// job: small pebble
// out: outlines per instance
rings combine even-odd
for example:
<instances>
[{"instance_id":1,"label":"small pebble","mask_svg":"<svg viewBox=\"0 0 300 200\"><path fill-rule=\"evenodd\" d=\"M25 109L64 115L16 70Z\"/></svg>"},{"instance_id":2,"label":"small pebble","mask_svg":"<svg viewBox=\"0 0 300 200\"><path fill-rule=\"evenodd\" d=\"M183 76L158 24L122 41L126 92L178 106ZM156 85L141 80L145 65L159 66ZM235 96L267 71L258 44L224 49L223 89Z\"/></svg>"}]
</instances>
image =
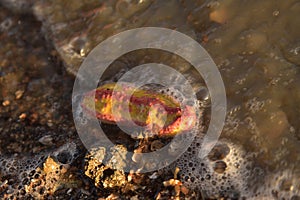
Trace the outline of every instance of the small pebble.
<instances>
[{"instance_id":1,"label":"small pebble","mask_svg":"<svg viewBox=\"0 0 300 200\"><path fill-rule=\"evenodd\" d=\"M225 162L223 161L218 161L216 163L215 162L214 171L218 173L222 173L226 170L227 166Z\"/></svg>"},{"instance_id":2,"label":"small pebble","mask_svg":"<svg viewBox=\"0 0 300 200\"><path fill-rule=\"evenodd\" d=\"M130 200L138 200L138 198L139 200L138 195L136 195L132 197L131 196Z\"/></svg>"},{"instance_id":3,"label":"small pebble","mask_svg":"<svg viewBox=\"0 0 300 200\"><path fill-rule=\"evenodd\" d=\"M5 106L6 106L10 105L10 101L8 100L4 100L6 101L3 101L2 105Z\"/></svg>"},{"instance_id":4,"label":"small pebble","mask_svg":"<svg viewBox=\"0 0 300 200\"><path fill-rule=\"evenodd\" d=\"M160 140L156 140L152 142L150 147L151 151L155 151L161 149L164 145Z\"/></svg>"},{"instance_id":5,"label":"small pebble","mask_svg":"<svg viewBox=\"0 0 300 200\"><path fill-rule=\"evenodd\" d=\"M277 17L277 16L281 13L277 10L273 12L273 16Z\"/></svg>"},{"instance_id":6,"label":"small pebble","mask_svg":"<svg viewBox=\"0 0 300 200\"><path fill-rule=\"evenodd\" d=\"M52 136L48 135L46 135L44 136L38 140L41 144L48 146L54 145L53 144L53 140Z\"/></svg>"},{"instance_id":7,"label":"small pebble","mask_svg":"<svg viewBox=\"0 0 300 200\"><path fill-rule=\"evenodd\" d=\"M155 172L153 174L148 177L151 179L157 179L158 178L158 174L159 173Z\"/></svg>"},{"instance_id":8,"label":"small pebble","mask_svg":"<svg viewBox=\"0 0 300 200\"><path fill-rule=\"evenodd\" d=\"M48 120L47 123L48 126L51 127L53 126L53 124L52 120Z\"/></svg>"},{"instance_id":9,"label":"small pebble","mask_svg":"<svg viewBox=\"0 0 300 200\"><path fill-rule=\"evenodd\" d=\"M86 55L85 49L80 49L80 55L81 57L85 57Z\"/></svg>"},{"instance_id":10,"label":"small pebble","mask_svg":"<svg viewBox=\"0 0 300 200\"><path fill-rule=\"evenodd\" d=\"M19 99L23 96L24 92L25 91L19 90L15 92L16 99Z\"/></svg>"},{"instance_id":11,"label":"small pebble","mask_svg":"<svg viewBox=\"0 0 300 200\"><path fill-rule=\"evenodd\" d=\"M19 117L19 119L23 119L22 120L26 118L26 114L24 113L22 113Z\"/></svg>"},{"instance_id":12,"label":"small pebble","mask_svg":"<svg viewBox=\"0 0 300 200\"><path fill-rule=\"evenodd\" d=\"M220 160L225 158L229 153L230 152L230 148L225 144L217 144L211 151L208 155L209 160L214 161Z\"/></svg>"},{"instance_id":13,"label":"small pebble","mask_svg":"<svg viewBox=\"0 0 300 200\"><path fill-rule=\"evenodd\" d=\"M67 192L68 195L70 195L73 190L73 188L70 188Z\"/></svg>"}]
</instances>

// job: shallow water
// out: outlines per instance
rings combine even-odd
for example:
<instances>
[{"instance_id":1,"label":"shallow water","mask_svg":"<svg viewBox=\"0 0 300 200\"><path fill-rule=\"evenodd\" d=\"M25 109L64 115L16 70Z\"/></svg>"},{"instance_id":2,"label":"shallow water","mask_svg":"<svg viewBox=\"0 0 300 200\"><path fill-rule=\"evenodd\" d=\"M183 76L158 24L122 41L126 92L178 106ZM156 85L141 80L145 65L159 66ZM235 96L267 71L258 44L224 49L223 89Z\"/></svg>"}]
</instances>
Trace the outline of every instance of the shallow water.
<instances>
[{"instance_id":1,"label":"shallow water","mask_svg":"<svg viewBox=\"0 0 300 200\"><path fill-rule=\"evenodd\" d=\"M290 198L294 192L299 195L299 164L300 160L299 147L299 125L297 121L299 117L299 108L297 104L299 96L299 56L298 52L300 31L297 27L299 23L300 1L253 1L249 2L243 1L223 1L214 12L226 15L228 20L208 36L208 41L205 46L219 67L227 90L228 106L229 110L225 127L222 136L230 139L241 144L247 151L255 153L255 163L261 167L267 174L260 192L267 196L273 194L274 196ZM286 180L290 185L283 189L282 185Z\"/></svg>"},{"instance_id":2,"label":"shallow water","mask_svg":"<svg viewBox=\"0 0 300 200\"><path fill-rule=\"evenodd\" d=\"M212 41L206 46L219 65L226 86L230 109L223 135L227 138L233 138L241 143L245 149L257 153L257 163L265 170L269 177L265 181L265 193L278 193L280 197L288 197L288 192L281 194L282 190L299 193L299 164L300 160L299 153L299 125L297 121L299 114L298 102L299 84L298 78L299 74L299 55L296 50L299 45L300 30L296 27L300 19L299 15L300 5L298 1L289 1L273 3L273 1L255 2L251 1L250 5L245 3L235 8L234 4L228 6L228 13L237 13L218 31L214 32L211 36ZM284 189L279 185L286 181L290 182L290 189Z\"/></svg>"},{"instance_id":3,"label":"shallow water","mask_svg":"<svg viewBox=\"0 0 300 200\"><path fill-rule=\"evenodd\" d=\"M279 1L269 0L261 1L257 0L247 1L230 0L216 1L201 1L142 1L129 4L125 1L112 1L108 2L96 1L68 4L63 1L57 2L37 1L33 10L38 19L42 21L44 33L48 39L55 47L68 70L75 74L85 56L100 42L113 34L132 28L146 26L157 26L175 29L191 36L204 46L217 65L221 74L226 88L228 112L224 129L221 135L232 149L239 152L239 164L244 163L245 169L237 169L236 182L246 180L246 184L250 189L246 191L238 191L240 199L243 196L250 198L275 198L300 199L300 126L298 122L300 111L300 83L299 79L300 53L300 2L296 0ZM178 58L159 52L139 52L135 55L128 55L120 61L111 66L104 79L111 80L114 74L118 72L122 73L132 66L154 60L168 64L184 74L194 87L195 90L204 85L203 81L188 64ZM219 198L224 195L219 187L210 192L211 197ZM261 179L252 181L255 168ZM206 183L197 188L203 190L211 185ZM226 161L233 159L237 156L229 153ZM243 158L249 158L250 168L247 172L247 160ZM190 179L185 181L189 185L193 185ZM208 165L216 163L207 160ZM180 174L184 177L185 170ZM144 55L150 53L149 58ZM231 173L229 166L227 173ZM239 187L243 190L244 186Z\"/></svg>"}]
</instances>

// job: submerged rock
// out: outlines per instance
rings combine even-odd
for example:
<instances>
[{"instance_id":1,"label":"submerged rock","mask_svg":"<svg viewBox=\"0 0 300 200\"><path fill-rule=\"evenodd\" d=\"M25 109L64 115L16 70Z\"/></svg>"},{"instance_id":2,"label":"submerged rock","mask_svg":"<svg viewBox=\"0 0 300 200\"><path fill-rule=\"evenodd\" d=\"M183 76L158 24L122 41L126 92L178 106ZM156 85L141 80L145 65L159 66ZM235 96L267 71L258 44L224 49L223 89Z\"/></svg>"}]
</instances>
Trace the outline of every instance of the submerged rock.
<instances>
[{"instance_id":1,"label":"submerged rock","mask_svg":"<svg viewBox=\"0 0 300 200\"><path fill-rule=\"evenodd\" d=\"M108 37L126 30L134 28L150 26L156 26L168 28L173 28L183 32L193 34L193 32L186 22L187 12L182 8L182 4L177 1L155 1L151 0L135 1L122 1L82 1L78 2L62 1L37 1L34 5L34 13L39 20L43 22L43 28L47 38L51 40L64 61L67 68L71 73L75 75L82 61L93 48Z\"/></svg>"}]
</instances>

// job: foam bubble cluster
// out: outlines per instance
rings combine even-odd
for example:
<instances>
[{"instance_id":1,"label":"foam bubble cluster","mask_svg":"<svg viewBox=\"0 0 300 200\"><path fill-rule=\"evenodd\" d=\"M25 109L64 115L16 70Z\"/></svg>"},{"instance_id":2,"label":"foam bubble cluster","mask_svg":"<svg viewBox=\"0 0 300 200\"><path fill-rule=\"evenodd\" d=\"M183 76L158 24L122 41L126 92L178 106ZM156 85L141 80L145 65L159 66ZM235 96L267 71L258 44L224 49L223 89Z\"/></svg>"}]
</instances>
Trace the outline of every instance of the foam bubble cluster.
<instances>
[{"instance_id":1,"label":"foam bubble cluster","mask_svg":"<svg viewBox=\"0 0 300 200\"><path fill-rule=\"evenodd\" d=\"M180 168L180 177L184 185L194 190L200 190L205 197L214 198L220 198L224 197L232 199L236 199L249 196L248 185L247 186L248 180L254 175L248 170L252 169L253 163L250 155L245 153L240 147L230 142L223 140L219 141L207 157L201 159L198 157L202 140L202 138L198 136L188 149L186 153L173 164ZM259 169L257 173L261 172Z\"/></svg>"},{"instance_id":2,"label":"foam bubble cluster","mask_svg":"<svg viewBox=\"0 0 300 200\"><path fill-rule=\"evenodd\" d=\"M295 199L293 200L300 199L300 187L299 176L295 176L297 169L292 169L288 167L285 171L280 171L276 172L269 170L264 170L255 163L255 154L247 152L239 145L226 140L219 140L208 156L203 159L198 157L203 138L198 135L192 144L188 149L171 167L172 169L175 167L180 167L179 176L184 185L192 190L200 193L203 198L210 198L217 199L221 198L238 199Z\"/></svg>"},{"instance_id":3,"label":"foam bubble cluster","mask_svg":"<svg viewBox=\"0 0 300 200\"><path fill-rule=\"evenodd\" d=\"M67 173L69 166L76 157L77 152L75 143L67 143L54 151L50 152L41 153L32 157L31 156L20 158L16 156L14 157L0 157L0 163L1 185L0 190L1 194L1 198L10 199L19 199L30 198L43 199L48 197L63 185L68 185L70 180L65 180L64 177Z\"/></svg>"}]
</instances>

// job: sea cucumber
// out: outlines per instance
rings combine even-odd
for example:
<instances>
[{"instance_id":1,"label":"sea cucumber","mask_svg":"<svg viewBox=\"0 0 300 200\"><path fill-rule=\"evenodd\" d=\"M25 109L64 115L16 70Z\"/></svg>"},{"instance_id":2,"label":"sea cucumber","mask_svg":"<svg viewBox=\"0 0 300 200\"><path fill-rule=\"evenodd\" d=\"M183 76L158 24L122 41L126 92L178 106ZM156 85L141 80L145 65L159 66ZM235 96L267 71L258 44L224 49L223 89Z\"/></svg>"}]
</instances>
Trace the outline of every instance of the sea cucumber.
<instances>
[{"instance_id":1,"label":"sea cucumber","mask_svg":"<svg viewBox=\"0 0 300 200\"><path fill-rule=\"evenodd\" d=\"M95 113L97 118L104 123L116 124L116 122L126 126L126 125L130 126L130 122L143 127L147 130L154 132L160 136L167 136L165 137L173 136L178 133L190 130L195 126L196 118L196 113L194 107L187 105L180 106L180 103L171 96L157 92L133 87L132 85L120 84L116 88L116 83L110 83L101 86L94 90L85 94L83 99L81 105L85 113L91 115ZM95 111L94 113L91 103L93 99L93 94L95 94ZM130 112L125 112L127 107ZM114 109L112 109L112 103L114 103Z\"/></svg>"}]
</instances>

